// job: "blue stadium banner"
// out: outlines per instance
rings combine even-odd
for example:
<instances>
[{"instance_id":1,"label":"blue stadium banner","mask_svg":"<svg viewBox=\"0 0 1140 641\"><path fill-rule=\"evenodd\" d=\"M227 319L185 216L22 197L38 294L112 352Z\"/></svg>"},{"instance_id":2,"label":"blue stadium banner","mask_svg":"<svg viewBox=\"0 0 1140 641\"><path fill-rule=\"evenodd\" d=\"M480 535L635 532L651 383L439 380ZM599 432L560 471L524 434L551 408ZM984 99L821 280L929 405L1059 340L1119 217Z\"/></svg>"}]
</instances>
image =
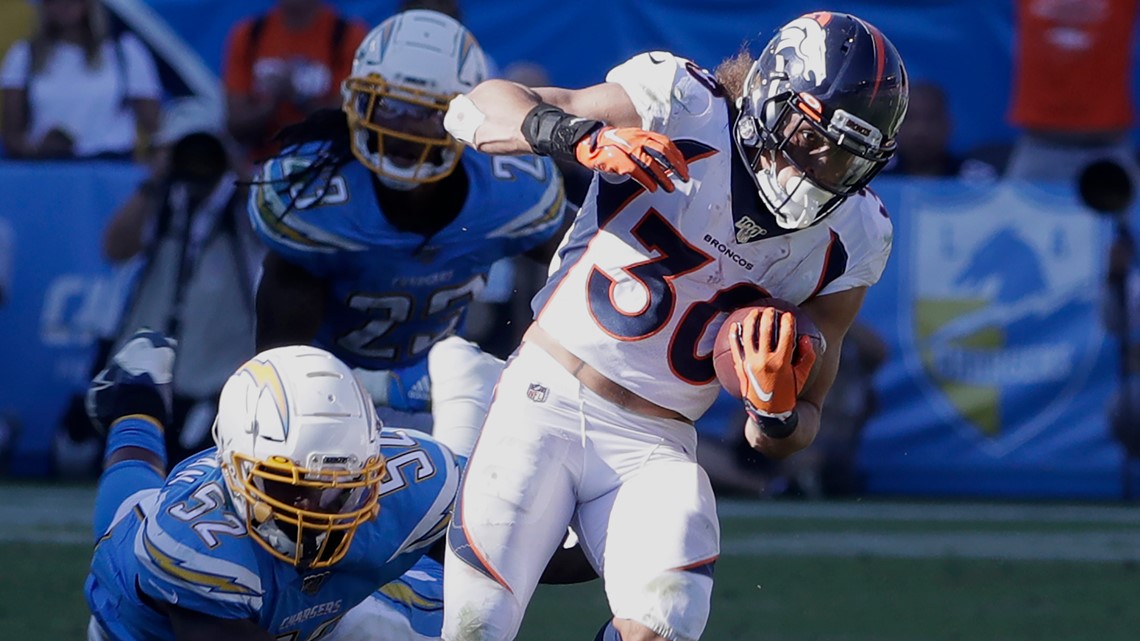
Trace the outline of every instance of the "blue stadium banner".
<instances>
[{"instance_id":1,"label":"blue stadium banner","mask_svg":"<svg viewBox=\"0 0 1140 641\"><path fill-rule=\"evenodd\" d=\"M7 299L0 309L0 415L20 425L20 437L10 468L12 475L44 475L52 472L52 441L68 398L86 388L95 339L113 325L121 302L120 280L100 256L102 231L111 214L129 195L142 175L140 169L128 164L75 162L27 163L0 161L0 225L7 229L9 256L0 258L11 267L5 287Z\"/></svg>"},{"instance_id":2,"label":"blue stadium banner","mask_svg":"<svg viewBox=\"0 0 1140 641\"><path fill-rule=\"evenodd\" d=\"M1105 403L1118 381L1115 342L1106 335L1100 314L1105 257L1110 235L1109 224L1078 204L1073 193L1023 184L966 185L950 181L883 181L876 188L891 212L895 227L894 254L881 282L869 291L863 317L891 344L892 356L877 378L880 412L867 428L859 457L873 493L1079 497L1121 496L1123 451L1109 436Z\"/></svg>"}]
</instances>

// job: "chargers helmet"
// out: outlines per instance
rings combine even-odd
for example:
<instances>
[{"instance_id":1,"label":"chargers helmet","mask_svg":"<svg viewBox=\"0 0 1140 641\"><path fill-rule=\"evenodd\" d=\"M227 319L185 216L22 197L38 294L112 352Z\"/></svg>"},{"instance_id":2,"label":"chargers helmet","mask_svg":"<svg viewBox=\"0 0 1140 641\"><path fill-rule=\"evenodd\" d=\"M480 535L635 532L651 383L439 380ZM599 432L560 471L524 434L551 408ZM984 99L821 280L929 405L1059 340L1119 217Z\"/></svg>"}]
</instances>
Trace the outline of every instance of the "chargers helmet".
<instances>
[{"instance_id":1,"label":"chargers helmet","mask_svg":"<svg viewBox=\"0 0 1140 641\"><path fill-rule=\"evenodd\" d=\"M223 387L213 431L217 454L230 498L238 514L244 516L250 536L276 558L306 569L332 566L346 554L357 528L377 515L380 483L386 468L380 445L380 427L370 399L348 367L326 351L306 346L289 346L264 351L242 365Z\"/></svg>"},{"instance_id":2,"label":"chargers helmet","mask_svg":"<svg viewBox=\"0 0 1140 641\"><path fill-rule=\"evenodd\" d=\"M441 13L424 10L410 10L389 18L373 29L357 49L350 76L342 84L343 109L348 119L352 151L358 160L377 174L383 184L393 188L407 190L421 184L437 181L452 173L464 147L446 132L442 123L450 100L455 96L470 90L487 77L487 64L482 50L471 33L457 21Z\"/></svg>"},{"instance_id":3,"label":"chargers helmet","mask_svg":"<svg viewBox=\"0 0 1140 641\"><path fill-rule=\"evenodd\" d=\"M903 62L895 47L877 28L851 14L818 12L802 16L781 27L746 74L733 136L742 157L747 162L762 199L783 229L799 229L814 225L848 197L866 186L896 151L895 137L908 105L908 79Z\"/></svg>"}]
</instances>

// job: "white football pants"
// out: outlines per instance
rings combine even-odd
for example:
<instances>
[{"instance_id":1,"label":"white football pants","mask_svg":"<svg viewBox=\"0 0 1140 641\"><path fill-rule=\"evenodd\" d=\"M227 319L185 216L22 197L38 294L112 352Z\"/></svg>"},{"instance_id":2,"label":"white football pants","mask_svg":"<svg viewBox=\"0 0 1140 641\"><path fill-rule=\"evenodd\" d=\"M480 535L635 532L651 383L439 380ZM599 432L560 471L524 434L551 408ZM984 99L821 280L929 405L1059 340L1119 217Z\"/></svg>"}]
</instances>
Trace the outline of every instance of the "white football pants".
<instances>
[{"instance_id":1,"label":"white football pants","mask_svg":"<svg viewBox=\"0 0 1140 641\"><path fill-rule=\"evenodd\" d=\"M714 497L706 472L695 462L696 432L689 423L634 414L605 400L583 386L540 347L525 343L503 372L488 417L469 465L448 536L448 559L445 565L443 638L452 641L508 641L514 638L543 569L571 523L586 553L604 579L608 599L614 616L635 620L668 639L687 641L699 638L707 620L712 586L711 565L719 553L719 530Z\"/></svg>"}]
</instances>

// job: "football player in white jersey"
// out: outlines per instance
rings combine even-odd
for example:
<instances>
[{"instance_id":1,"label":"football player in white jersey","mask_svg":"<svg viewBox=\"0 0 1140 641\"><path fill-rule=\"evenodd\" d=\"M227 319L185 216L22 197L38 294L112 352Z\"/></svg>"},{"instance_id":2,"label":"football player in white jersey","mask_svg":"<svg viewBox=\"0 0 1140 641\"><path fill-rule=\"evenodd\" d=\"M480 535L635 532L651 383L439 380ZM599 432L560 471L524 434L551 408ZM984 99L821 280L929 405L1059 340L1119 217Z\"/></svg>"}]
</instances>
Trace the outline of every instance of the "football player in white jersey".
<instances>
[{"instance_id":1,"label":"football player in white jersey","mask_svg":"<svg viewBox=\"0 0 1140 641\"><path fill-rule=\"evenodd\" d=\"M820 408L835 375L843 337L860 308L866 289L879 279L891 248L891 220L867 185L895 151L895 136L907 108L907 78L899 53L876 27L848 14L814 12L782 26L756 61L742 54L709 73L667 52L644 53L611 70L604 83L580 90L529 88L499 80L487 81L452 101L444 124L457 139L491 154L535 153L576 161L598 173L535 303L535 321L501 377L480 439L471 458L449 533L444 585L444 640L499 641L514 639L545 562L571 523L602 578L614 617L596 635L600 641L688 641L700 638L707 621L719 535L713 492L695 457L696 435L692 424L720 392L710 357L714 338L728 311L775 296L799 304L821 330L827 343L820 355L796 336L793 316L766 312L744 321L749 338L734 349L749 418L744 429L751 446L772 457L785 457L809 445L818 431Z\"/></svg>"}]
</instances>

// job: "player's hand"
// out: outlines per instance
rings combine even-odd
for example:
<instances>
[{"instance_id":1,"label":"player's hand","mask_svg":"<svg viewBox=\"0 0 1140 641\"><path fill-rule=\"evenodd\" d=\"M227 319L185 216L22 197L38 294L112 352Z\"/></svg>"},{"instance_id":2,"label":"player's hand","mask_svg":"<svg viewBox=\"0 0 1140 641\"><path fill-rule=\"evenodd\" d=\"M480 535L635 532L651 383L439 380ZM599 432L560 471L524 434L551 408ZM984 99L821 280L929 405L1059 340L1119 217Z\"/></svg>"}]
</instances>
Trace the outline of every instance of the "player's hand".
<instances>
[{"instance_id":1,"label":"player's hand","mask_svg":"<svg viewBox=\"0 0 1140 641\"><path fill-rule=\"evenodd\" d=\"M661 134L636 128L618 128L607 126L599 129L577 143L575 153L578 162L591 170L631 177L652 193L660 186L667 192L674 191L673 176L685 181L689 179L687 164L682 153L669 138Z\"/></svg>"},{"instance_id":2,"label":"player's hand","mask_svg":"<svg viewBox=\"0 0 1140 641\"><path fill-rule=\"evenodd\" d=\"M792 312L781 312L769 307L752 313L731 329L733 339L730 343L737 374L740 381L742 398L750 415L759 422L769 418L785 422L792 416L799 396L812 370L816 356L810 337L804 334L797 339L795 316Z\"/></svg>"},{"instance_id":3,"label":"player's hand","mask_svg":"<svg viewBox=\"0 0 1140 641\"><path fill-rule=\"evenodd\" d=\"M159 333L145 328L135 332L91 382L86 394L85 403L86 411L96 430L104 434L118 419L132 415L145 415L155 419L165 426L172 421L172 380L176 342Z\"/></svg>"}]
</instances>

